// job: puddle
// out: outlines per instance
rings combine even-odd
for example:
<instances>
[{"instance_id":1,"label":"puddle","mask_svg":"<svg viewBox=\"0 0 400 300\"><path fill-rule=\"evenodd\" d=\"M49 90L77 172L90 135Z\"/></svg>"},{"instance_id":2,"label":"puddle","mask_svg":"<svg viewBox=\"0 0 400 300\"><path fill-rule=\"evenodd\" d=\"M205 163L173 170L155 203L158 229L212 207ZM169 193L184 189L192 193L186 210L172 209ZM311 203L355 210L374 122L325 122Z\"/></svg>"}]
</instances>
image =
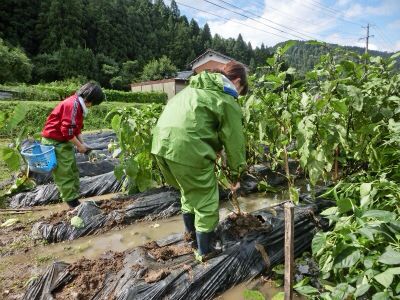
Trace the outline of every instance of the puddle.
<instances>
[{"instance_id":1,"label":"puddle","mask_svg":"<svg viewBox=\"0 0 400 300\"><path fill-rule=\"evenodd\" d=\"M260 279L256 279L247 283L243 283L236 286L230 289L221 295L215 298L215 300L242 300L246 299L244 296L244 292L247 290L256 290L260 292L264 296L265 300L270 300L278 293L283 291L283 287L276 287L273 281L263 281ZM293 300L305 300L306 298L295 293L293 294ZM249 298L252 299L254 298Z\"/></svg>"},{"instance_id":2,"label":"puddle","mask_svg":"<svg viewBox=\"0 0 400 300\"><path fill-rule=\"evenodd\" d=\"M116 229L97 235L84 237L73 241L67 241L55 244L34 246L31 251L14 255L2 257L0 263L0 282L5 278L10 282L19 281L20 288L24 285L29 278L33 278L41 274L53 260L62 261L71 263L83 257L90 259L98 257L105 252L110 250L119 252L142 245L151 240L155 240L160 239L172 234L183 232L184 228L181 215L165 219L150 222L146 221L133 224L121 229ZM285 193L271 194L260 193L238 198L242 211L250 212L276 204L287 199ZM65 210L65 204L61 203L49 206L46 206L46 210L31 212L17 217L22 217L37 218L43 216L47 216L54 212ZM222 201L220 211L220 219L225 218L232 210L232 205L228 202ZM96 197L96 200L109 199L114 195L105 195L107 196ZM220 298L223 299L235 299L233 298Z\"/></svg>"}]
</instances>

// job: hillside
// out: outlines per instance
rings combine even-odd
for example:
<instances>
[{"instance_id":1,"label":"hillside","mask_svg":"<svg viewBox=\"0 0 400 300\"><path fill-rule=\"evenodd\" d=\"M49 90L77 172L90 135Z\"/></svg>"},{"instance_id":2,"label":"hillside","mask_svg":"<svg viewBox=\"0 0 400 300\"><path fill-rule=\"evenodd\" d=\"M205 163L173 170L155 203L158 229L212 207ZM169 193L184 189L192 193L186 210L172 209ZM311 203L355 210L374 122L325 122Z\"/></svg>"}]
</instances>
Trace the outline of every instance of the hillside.
<instances>
[{"instance_id":1,"label":"hillside","mask_svg":"<svg viewBox=\"0 0 400 300\"><path fill-rule=\"evenodd\" d=\"M343 46L335 44L317 45L308 44L308 42L302 41L297 41L297 43L292 47L286 53L288 64L293 67L300 71L300 73L304 73L312 69L316 63L318 63L321 55L328 53L328 51L331 51L338 47L345 50L361 54L365 52L364 48L352 46ZM379 51L369 50L370 55L375 56L388 57L392 55L393 53ZM268 49L271 53L275 51L276 48L283 45L285 43L280 43ZM397 70L400 70L400 64L397 62Z\"/></svg>"}]
</instances>

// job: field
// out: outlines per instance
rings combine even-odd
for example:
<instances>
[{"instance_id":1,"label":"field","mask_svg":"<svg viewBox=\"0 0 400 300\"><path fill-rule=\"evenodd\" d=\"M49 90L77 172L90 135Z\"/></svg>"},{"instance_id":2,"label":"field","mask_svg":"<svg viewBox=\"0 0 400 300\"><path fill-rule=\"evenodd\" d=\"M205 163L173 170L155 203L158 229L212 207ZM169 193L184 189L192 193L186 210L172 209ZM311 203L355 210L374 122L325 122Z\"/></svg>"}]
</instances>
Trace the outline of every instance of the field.
<instances>
[{"instance_id":1,"label":"field","mask_svg":"<svg viewBox=\"0 0 400 300\"><path fill-rule=\"evenodd\" d=\"M188 293L195 299L208 299L230 297L223 293L257 275L257 279L237 296L247 299L266 299L265 284L282 284L283 240L283 219L282 200L295 203L296 261L296 291L298 296L310 299L395 299L400 293L400 150L400 75L392 70L400 54L387 59L333 51L321 57L320 63L304 76L286 65L285 52L293 45L289 43L280 48L251 77L251 93L238 99L242 111L248 170L242 178L243 195L237 203L221 192L230 184L230 169L218 164L216 168L221 190L220 222L217 233L222 245L222 254L203 265L195 261L187 242L182 236L173 236L182 232L179 194L163 186L164 180L150 152L152 131L163 108L163 104L104 103L89 114L85 130L110 129L113 133L95 136L91 142L101 144L100 150L89 157L80 157L90 170L97 164L113 162L114 172L89 175L82 184L87 198L80 211L67 215L62 204L57 204L48 178L34 190L27 192L30 182L26 177L9 201L13 211L1 211L2 250L1 283L4 297L17 298L26 290L32 292L41 284L38 278L49 265L60 269L56 276L70 275L53 293L62 300L70 296L88 298L96 294L115 297L114 291L102 287L114 284L115 292L155 297L154 290L166 297ZM1 145L3 161L0 166L3 170L1 180L9 179L12 173L24 168L19 159L20 135L24 137L39 131L46 115L57 102L0 101L0 111L5 112L0 130L4 138ZM15 264L21 272L13 273L5 266ZM67 265L51 264L54 259L66 261ZM282 299L282 293L278 290L272 299ZM129 277L131 285L119 280ZM31 201L27 212L25 198ZM22 272L33 266L33 272ZM11 141L14 147L4 148ZM112 194L103 190L113 188Z\"/></svg>"}]
</instances>

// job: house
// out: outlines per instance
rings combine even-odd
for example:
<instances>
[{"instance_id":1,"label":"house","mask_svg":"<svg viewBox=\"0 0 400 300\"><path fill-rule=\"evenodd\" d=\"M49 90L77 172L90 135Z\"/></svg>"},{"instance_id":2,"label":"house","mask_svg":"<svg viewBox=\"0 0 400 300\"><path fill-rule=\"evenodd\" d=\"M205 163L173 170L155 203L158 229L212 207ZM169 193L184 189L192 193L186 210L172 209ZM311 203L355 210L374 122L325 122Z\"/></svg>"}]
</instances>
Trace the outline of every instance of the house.
<instances>
[{"instance_id":1,"label":"house","mask_svg":"<svg viewBox=\"0 0 400 300\"><path fill-rule=\"evenodd\" d=\"M175 95L185 88L188 83L191 76L199 73L205 70L210 70L221 67L234 59L211 49L207 49L203 54L199 56L188 65L192 70L179 72L175 78L159 80L155 81L148 81L137 83L131 83L131 92L144 92L157 91L164 92L168 95L168 99L172 98Z\"/></svg>"},{"instance_id":2,"label":"house","mask_svg":"<svg viewBox=\"0 0 400 300\"><path fill-rule=\"evenodd\" d=\"M210 70L222 67L225 64L229 62L234 60L234 59L226 55L220 53L211 49L207 49L205 52L192 61L189 65L194 73L198 74L203 71L206 70Z\"/></svg>"},{"instance_id":3,"label":"house","mask_svg":"<svg viewBox=\"0 0 400 300\"><path fill-rule=\"evenodd\" d=\"M164 92L166 93L169 100L171 98L185 88L190 77L194 73L191 71L182 71L184 72L179 72L175 78L167 79L152 81L148 81L137 83L131 84L131 92L149 92L153 91Z\"/></svg>"}]
</instances>

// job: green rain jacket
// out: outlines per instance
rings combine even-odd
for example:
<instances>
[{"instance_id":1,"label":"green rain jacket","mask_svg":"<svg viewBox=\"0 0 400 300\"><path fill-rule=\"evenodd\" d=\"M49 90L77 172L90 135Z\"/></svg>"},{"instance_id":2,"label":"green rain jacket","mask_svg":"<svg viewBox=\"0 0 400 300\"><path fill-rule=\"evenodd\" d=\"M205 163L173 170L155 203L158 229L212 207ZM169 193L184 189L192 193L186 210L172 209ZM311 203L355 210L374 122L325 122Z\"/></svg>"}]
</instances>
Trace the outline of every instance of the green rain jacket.
<instances>
[{"instance_id":1,"label":"green rain jacket","mask_svg":"<svg viewBox=\"0 0 400 300\"><path fill-rule=\"evenodd\" d=\"M222 74L216 73L203 72L190 80L190 85L174 97L170 99L159 119L157 124L153 131L152 153L178 163L196 168L206 168L214 164L217 152L221 151L224 146L227 157L227 163L232 175L232 179L236 180L239 174L245 169L245 147L242 123L242 116L240 107L236 101L237 92L233 84Z\"/></svg>"}]
</instances>

